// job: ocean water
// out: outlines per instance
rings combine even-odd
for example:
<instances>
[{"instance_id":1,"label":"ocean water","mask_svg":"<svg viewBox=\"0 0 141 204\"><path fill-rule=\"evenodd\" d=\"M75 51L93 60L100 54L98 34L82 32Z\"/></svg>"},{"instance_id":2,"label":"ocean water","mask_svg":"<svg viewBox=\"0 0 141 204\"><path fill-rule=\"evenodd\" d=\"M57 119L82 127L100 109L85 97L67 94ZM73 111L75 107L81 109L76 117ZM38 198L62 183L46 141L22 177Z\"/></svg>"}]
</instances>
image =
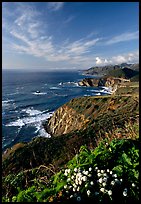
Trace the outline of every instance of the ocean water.
<instances>
[{"instance_id":1,"label":"ocean water","mask_svg":"<svg viewBox=\"0 0 141 204\"><path fill-rule=\"evenodd\" d=\"M78 81L86 77L77 71L68 71L36 72L32 72L8 70L3 70L2 73L2 147L3 151L7 148L12 146L17 143L22 141L26 142L30 141L34 137L40 137L38 136L51 137L44 129L42 124L46 119L50 117L56 109L65 103L73 98L83 96L91 96L107 94L107 90L103 87L101 88L82 87L78 86Z\"/></svg>"}]
</instances>

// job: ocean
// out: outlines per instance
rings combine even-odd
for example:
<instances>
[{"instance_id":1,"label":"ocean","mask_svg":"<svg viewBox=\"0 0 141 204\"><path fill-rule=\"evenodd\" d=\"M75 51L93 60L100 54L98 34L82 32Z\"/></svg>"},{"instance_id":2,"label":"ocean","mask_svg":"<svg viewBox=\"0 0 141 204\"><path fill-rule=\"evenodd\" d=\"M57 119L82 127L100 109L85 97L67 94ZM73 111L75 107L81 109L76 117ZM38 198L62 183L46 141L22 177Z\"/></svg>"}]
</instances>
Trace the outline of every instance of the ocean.
<instances>
[{"instance_id":1,"label":"ocean","mask_svg":"<svg viewBox=\"0 0 141 204\"><path fill-rule=\"evenodd\" d=\"M3 152L6 148L8 148L19 142L29 142L33 137L37 137L41 136L46 137L51 137L44 129L42 123L52 115L55 110L73 98L78 97L85 96L89 96L102 95L107 94L105 87L98 88L86 87L80 87L77 82L86 77L82 75L80 71L61 71L39 72L20 71L12 70L3 70L2 73L2 148Z\"/></svg>"}]
</instances>

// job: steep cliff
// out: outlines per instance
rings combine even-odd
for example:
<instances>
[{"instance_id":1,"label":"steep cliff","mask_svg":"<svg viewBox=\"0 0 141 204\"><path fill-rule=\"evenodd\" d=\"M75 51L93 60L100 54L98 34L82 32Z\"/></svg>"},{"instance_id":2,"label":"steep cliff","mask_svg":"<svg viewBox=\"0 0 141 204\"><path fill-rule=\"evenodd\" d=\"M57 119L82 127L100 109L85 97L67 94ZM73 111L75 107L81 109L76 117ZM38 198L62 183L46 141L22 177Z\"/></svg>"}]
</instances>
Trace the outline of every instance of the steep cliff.
<instances>
[{"instance_id":1,"label":"steep cliff","mask_svg":"<svg viewBox=\"0 0 141 204\"><path fill-rule=\"evenodd\" d=\"M138 97L136 96L132 97L127 95L127 96L116 96L110 97L112 96L98 97L84 97L72 99L72 100L64 105L58 109L48 121L46 125L46 129L51 135L56 136L69 133L78 130L83 130L87 128L90 124L93 124L93 128L95 128L95 121L99 118L103 119L105 116L112 120L112 117L115 117L115 115L122 114L122 115L121 119L119 115L119 117L121 121L120 122L116 121L119 123L125 119L127 117L128 119L129 113L128 115L124 115L124 111L126 112L133 110L132 114L136 112L138 108ZM102 129L106 129L107 125L104 127L102 127ZM127 106L127 102L128 100L128 104ZM108 123L107 119L106 120Z\"/></svg>"},{"instance_id":2,"label":"steep cliff","mask_svg":"<svg viewBox=\"0 0 141 204\"><path fill-rule=\"evenodd\" d=\"M130 82L130 79L119 78L111 77L106 77L97 79L93 78L85 78L81 81L77 83L81 86L88 86L92 87L97 86L104 86L108 87L109 86L113 87L115 85L121 85L126 82Z\"/></svg>"},{"instance_id":3,"label":"steep cliff","mask_svg":"<svg viewBox=\"0 0 141 204\"><path fill-rule=\"evenodd\" d=\"M75 130L79 130L86 125L88 121L83 114L81 114L77 113L74 109L71 108L66 105L60 107L53 115L49 121L48 120L47 130L50 134L56 136L69 133L70 132Z\"/></svg>"}]
</instances>

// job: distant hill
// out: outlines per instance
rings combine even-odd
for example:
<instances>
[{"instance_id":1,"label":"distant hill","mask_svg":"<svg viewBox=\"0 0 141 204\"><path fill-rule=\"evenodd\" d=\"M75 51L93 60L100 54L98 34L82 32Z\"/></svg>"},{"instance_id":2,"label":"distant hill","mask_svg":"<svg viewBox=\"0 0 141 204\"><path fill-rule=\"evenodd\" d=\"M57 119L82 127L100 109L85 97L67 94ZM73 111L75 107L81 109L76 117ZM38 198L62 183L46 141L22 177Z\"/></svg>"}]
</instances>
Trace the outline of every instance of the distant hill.
<instances>
[{"instance_id":1,"label":"distant hill","mask_svg":"<svg viewBox=\"0 0 141 204\"><path fill-rule=\"evenodd\" d=\"M133 76L135 78L136 75L139 75L139 71L133 70L129 68L124 68L120 69L110 70L107 74L108 76L119 77L119 78L132 79Z\"/></svg>"},{"instance_id":2,"label":"distant hill","mask_svg":"<svg viewBox=\"0 0 141 204\"><path fill-rule=\"evenodd\" d=\"M84 71L83 73L84 75L88 75L105 76L121 77L123 78L130 79L132 82L132 78L133 76L133 81L138 81L139 77L139 64L131 64L123 63L119 65L109 65L103 66L97 67L99 66L92 67L89 69Z\"/></svg>"}]
</instances>

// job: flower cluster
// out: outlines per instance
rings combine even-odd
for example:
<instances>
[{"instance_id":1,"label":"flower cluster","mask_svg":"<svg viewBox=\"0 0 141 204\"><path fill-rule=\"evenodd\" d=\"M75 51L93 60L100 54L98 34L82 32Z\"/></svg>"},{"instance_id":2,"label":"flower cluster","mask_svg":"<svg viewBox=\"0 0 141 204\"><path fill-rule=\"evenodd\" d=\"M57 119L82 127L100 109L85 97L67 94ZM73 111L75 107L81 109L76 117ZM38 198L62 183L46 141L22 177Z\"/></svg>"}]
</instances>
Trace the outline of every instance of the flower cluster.
<instances>
[{"instance_id":1,"label":"flower cluster","mask_svg":"<svg viewBox=\"0 0 141 204\"><path fill-rule=\"evenodd\" d=\"M80 168L74 168L73 170L69 169L65 169L64 174L64 175L66 178L66 185L64 185L64 190L71 199L76 199L77 201L81 201L82 197L82 195L85 195L87 198L92 197L100 198L101 196L105 194L112 200L113 193L113 189L117 186L119 186L122 184L123 180L122 178L118 178L117 174L108 169L99 169L98 167L92 168L93 167L88 167L86 170L82 168L78 167ZM125 197L128 195L128 191L127 188L124 188L122 192L123 197ZM132 184L133 188L135 184Z\"/></svg>"}]
</instances>

